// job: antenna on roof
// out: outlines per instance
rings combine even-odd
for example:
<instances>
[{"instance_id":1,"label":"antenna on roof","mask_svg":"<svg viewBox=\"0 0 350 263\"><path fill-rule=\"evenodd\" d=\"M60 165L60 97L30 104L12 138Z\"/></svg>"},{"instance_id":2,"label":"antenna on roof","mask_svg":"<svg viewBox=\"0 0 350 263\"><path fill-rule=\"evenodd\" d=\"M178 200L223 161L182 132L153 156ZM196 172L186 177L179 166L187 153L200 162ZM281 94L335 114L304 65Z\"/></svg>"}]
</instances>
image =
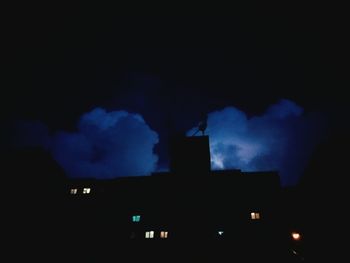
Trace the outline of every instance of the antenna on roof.
<instances>
[{"instance_id":1,"label":"antenna on roof","mask_svg":"<svg viewBox=\"0 0 350 263\"><path fill-rule=\"evenodd\" d=\"M199 121L198 128L192 136L194 136L200 131L201 131L203 136L205 135L205 131L207 127L207 116L205 116L205 117L200 123Z\"/></svg>"}]
</instances>

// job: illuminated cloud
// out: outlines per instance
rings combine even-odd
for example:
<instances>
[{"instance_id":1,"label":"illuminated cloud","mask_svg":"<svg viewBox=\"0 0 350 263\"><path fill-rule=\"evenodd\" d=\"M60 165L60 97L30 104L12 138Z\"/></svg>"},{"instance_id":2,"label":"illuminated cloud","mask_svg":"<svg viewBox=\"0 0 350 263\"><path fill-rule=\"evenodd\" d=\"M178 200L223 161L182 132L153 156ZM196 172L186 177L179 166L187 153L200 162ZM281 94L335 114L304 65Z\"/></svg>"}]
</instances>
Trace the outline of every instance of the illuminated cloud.
<instances>
[{"instance_id":1,"label":"illuminated cloud","mask_svg":"<svg viewBox=\"0 0 350 263\"><path fill-rule=\"evenodd\" d=\"M267 109L264 114L248 118L245 113L234 107L228 107L208 114L208 126L206 132L210 137L211 165L213 169L240 169L245 171L279 170L281 177L282 185L294 185L299 180L316 144L320 141L325 130L323 119L318 114L304 113L302 108L290 100L282 100ZM13 145L17 147L41 147L51 152L56 161L63 167L67 175L73 178L81 178L85 177L102 179L126 176L148 175L157 169L158 156L154 152L154 148L158 141L158 134L147 125L141 115L130 113L126 111L114 111L108 112L101 108L97 108L82 115L78 123L76 132L67 132L63 131L50 135L47 127L42 122L18 121L13 136ZM196 127L187 132L188 136L195 133Z\"/></svg>"},{"instance_id":2,"label":"illuminated cloud","mask_svg":"<svg viewBox=\"0 0 350 263\"><path fill-rule=\"evenodd\" d=\"M243 112L236 108L232 107L227 107L221 110L212 112L208 114L208 127L206 132L210 137L211 167L215 170L220 169L240 169L244 171L277 170L280 172L282 185L294 185L302 174L305 164L311 153L315 144L319 141L320 135L317 128L321 125L313 116L303 114L303 109L292 101L283 99L276 104L269 107L263 115L250 118ZM188 137L195 133L196 127L187 132Z\"/></svg>"},{"instance_id":3,"label":"illuminated cloud","mask_svg":"<svg viewBox=\"0 0 350 263\"><path fill-rule=\"evenodd\" d=\"M153 148L158 142L158 137L157 133L150 129L141 116L137 114L132 114L125 111L117 111L107 112L103 109L97 108L81 116L78 126L78 132L69 133L67 132L60 132L55 135L52 140L52 152L54 157L70 177L77 177L81 178L86 177L103 179L104 178L113 178L123 176L130 176L147 175L151 173L155 170L158 158L153 152Z\"/></svg>"}]
</instances>

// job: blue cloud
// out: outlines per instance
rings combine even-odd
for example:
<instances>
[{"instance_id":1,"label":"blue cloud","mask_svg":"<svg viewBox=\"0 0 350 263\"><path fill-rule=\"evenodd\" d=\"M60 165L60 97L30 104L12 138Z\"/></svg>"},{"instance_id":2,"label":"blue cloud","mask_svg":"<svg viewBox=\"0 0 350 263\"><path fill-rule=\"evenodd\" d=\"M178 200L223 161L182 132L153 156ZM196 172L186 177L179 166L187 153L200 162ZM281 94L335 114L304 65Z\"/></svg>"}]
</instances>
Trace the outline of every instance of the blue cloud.
<instances>
[{"instance_id":1,"label":"blue cloud","mask_svg":"<svg viewBox=\"0 0 350 263\"><path fill-rule=\"evenodd\" d=\"M78 124L78 132L71 133L65 132L60 132L55 135L52 140L52 152L54 157L65 170L70 177L74 177L83 178L88 177L101 179L128 176L148 175L155 170L158 158L153 152L153 148L158 142L158 134L151 129L140 115L136 114L132 114L125 111L115 111L107 112L101 108L97 108L83 115L82 115Z\"/></svg>"},{"instance_id":2,"label":"blue cloud","mask_svg":"<svg viewBox=\"0 0 350 263\"><path fill-rule=\"evenodd\" d=\"M322 123L315 116L303 114L303 109L292 101L283 99L276 104L269 107L263 115L250 118L243 112L236 108L232 107L227 107L221 110L212 112L208 114L208 127L206 132L210 137L211 165L213 169L227 169L234 168L246 171L275 170L280 171L281 181L283 185L293 185L297 183L302 173L306 163L311 154L314 147L319 141L321 137L321 133L319 127ZM193 135L197 128L194 128L187 132L187 136Z\"/></svg>"},{"instance_id":3,"label":"blue cloud","mask_svg":"<svg viewBox=\"0 0 350 263\"><path fill-rule=\"evenodd\" d=\"M298 116L302 115L303 111L303 109L295 103L292 101L284 99L281 99L279 102L273 105L268 108L265 114L266 117L269 117L277 119L283 119L287 118L291 116Z\"/></svg>"}]
</instances>

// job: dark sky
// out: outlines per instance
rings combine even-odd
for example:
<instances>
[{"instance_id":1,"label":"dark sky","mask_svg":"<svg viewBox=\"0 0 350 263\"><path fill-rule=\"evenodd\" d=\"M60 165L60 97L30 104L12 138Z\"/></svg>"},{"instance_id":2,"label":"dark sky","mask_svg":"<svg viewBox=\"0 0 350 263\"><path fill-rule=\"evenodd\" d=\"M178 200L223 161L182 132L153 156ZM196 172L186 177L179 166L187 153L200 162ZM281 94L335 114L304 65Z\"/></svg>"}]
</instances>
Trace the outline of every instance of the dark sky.
<instances>
[{"instance_id":1,"label":"dark sky","mask_svg":"<svg viewBox=\"0 0 350 263\"><path fill-rule=\"evenodd\" d=\"M267 109L283 99L293 102L307 114L316 112L327 119L327 131L340 131L348 127L346 120L348 105L344 80L345 40L343 16L326 7L291 6L253 6L232 12L230 16L120 16L112 10L78 6L67 7L47 6L32 6L11 12L7 20L6 38L8 59L6 74L9 80L3 90L1 106L5 127L9 121L18 120L39 121L48 127L50 134L63 130L74 132L82 115L98 107L111 111L123 110L141 115L149 127L158 134L160 143L155 147L162 164L166 142L171 130L186 132L195 126L203 116L230 106L245 113L247 118L264 115Z\"/></svg>"}]
</instances>

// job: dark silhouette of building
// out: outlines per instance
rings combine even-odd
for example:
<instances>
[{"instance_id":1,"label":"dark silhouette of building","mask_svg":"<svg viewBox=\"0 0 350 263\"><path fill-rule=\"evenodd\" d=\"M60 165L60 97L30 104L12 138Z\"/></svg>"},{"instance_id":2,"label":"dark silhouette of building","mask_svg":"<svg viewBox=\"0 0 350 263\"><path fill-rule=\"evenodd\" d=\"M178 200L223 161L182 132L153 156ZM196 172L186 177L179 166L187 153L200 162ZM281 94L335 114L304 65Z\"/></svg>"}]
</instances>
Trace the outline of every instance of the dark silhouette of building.
<instances>
[{"instance_id":1,"label":"dark silhouette of building","mask_svg":"<svg viewBox=\"0 0 350 263\"><path fill-rule=\"evenodd\" d=\"M207 136L200 136L196 137L177 137L172 140L170 144L170 170L172 174L178 177L184 176L186 179L190 180L194 178L199 180L204 177L208 176L210 172L210 160L209 137Z\"/></svg>"},{"instance_id":2,"label":"dark silhouette of building","mask_svg":"<svg viewBox=\"0 0 350 263\"><path fill-rule=\"evenodd\" d=\"M280 206L280 185L278 173L273 171L261 172L243 172L239 170L210 171L209 137L205 136L197 137L179 137L171 143L171 172L154 173L150 176L120 178L112 180L70 180L66 190L68 214L71 220L69 237L72 246L77 245L82 248L81 253L88 253L88 258L94 257L103 261L112 258L127 257L127 262L151 261L162 262L226 262L238 259L242 262L251 262L267 260L274 262L288 262L297 259L290 248L290 234L283 221Z\"/></svg>"},{"instance_id":3,"label":"dark silhouette of building","mask_svg":"<svg viewBox=\"0 0 350 263\"><path fill-rule=\"evenodd\" d=\"M294 214L298 215L297 220L292 220L296 225L304 234L303 246L302 248L305 252L305 257L314 262L326 261L333 262L339 262L348 257L346 237L347 239L348 217L345 216L348 205L348 188L346 172L348 169L348 150L350 147L349 129L343 129L330 136L315 149L314 153L296 190L292 201L296 206Z\"/></svg>"},{"instance_id":4,"label":"dark silhouette of building","mask_svg":"<svg viewBox=\"0 0 350 263\"><path fill-rule=\"evenodd\" d=\"M66 247L61 240L65 240L69 227L65 204L66 195L62 190L67 188L68 183L63 171L55 161L51 157L49 153L39 148L30 148L28 149L18 149L10 151L1 152L3 182L2 193L3 198L2 213L3 239L6 240L2 250L5 254L4 257L13 262L29 261L38 262L62 261L66 258L61 251L67 251ZM52 255L56 255L53 261Z\"/></svg>"},{"instance_id":5,"label":"dark silhouette of building","mask_svg":"<svg viewBox=\"0 0 350 263\"><path fill-rule=\"evenodd\" d=\"M6 195L11 202L7 202L5 221L4 226L11 229L9 236L5 236L8 244L12 246L11 258L15 261L24 254L28 261L43 262L57 261L62 262L139 262L143 261L164 262L231 262L237 260L244 262L268 261L273 262L293 262L299 258L294 255L288 226L284 224L280 201L281 191L278 173L273 171L261 172L244 172L237 170L211 171L210 166L209 139L206 135L197 137L179 137L172 141L170 154L172 159L170 172L155 173L149 176L129 177L110 180L76 179L67 179L60 168L47 152L39 149L20 150L8 153L1 157L5 163L4 169L10 175Z\"/></svg>"}]
</instances>

